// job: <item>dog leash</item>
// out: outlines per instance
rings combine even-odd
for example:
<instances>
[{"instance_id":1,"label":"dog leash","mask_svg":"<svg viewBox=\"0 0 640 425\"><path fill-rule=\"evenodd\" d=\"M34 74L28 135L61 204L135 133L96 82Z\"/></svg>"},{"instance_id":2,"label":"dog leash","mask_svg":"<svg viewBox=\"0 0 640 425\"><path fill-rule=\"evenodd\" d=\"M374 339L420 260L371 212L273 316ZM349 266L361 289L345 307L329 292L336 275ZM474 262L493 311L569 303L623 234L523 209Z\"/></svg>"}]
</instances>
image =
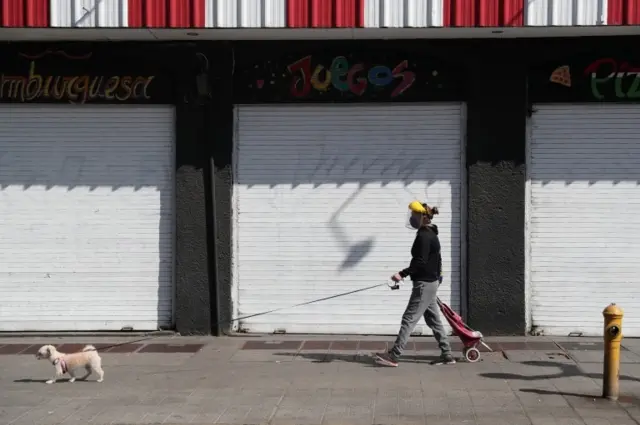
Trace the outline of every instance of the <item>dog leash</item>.
<instances>
[{"instance_id":1,"label":"dog leash","mask_svg":"<svg viewBox=\"0 0 640 425\"><path fill-rule=\"evenodd\" d=\"M389 281L384 283L370 286L349 291L309 301L295 304L287 306L252 314L239 317L224 321L213 323L212 326L224 325L251 318L269 314L280 311L308 305L333 299L377 288L385 285L392 289L398 289L400 284L399 282L393 282L393 286ZM135 340L104 346L86 351L100 351L120 346L153 340L161 337L164 335L152 335L155 333L159 333L163 331L159 331L149 332L148 336Z\"/></svg>"},{"instance_id":2,"label":"dog leash","mask_svg":"<svg viewBox=\"0 0 640 425\"><path fill-rule=\"evenodd\" d=\"M108 345L102 345L98 348L86 350L87 352L92 351L101 351L109 349L120 346L142 342L153 340L160 338L165 335L154 335L152 334L160 333L164 334L166 331L155 331L151 332L147 332L145 337L139 339L127 341L125 342ZM90 343L86 345L91 345Z\"/></svg>"}]
</instances>

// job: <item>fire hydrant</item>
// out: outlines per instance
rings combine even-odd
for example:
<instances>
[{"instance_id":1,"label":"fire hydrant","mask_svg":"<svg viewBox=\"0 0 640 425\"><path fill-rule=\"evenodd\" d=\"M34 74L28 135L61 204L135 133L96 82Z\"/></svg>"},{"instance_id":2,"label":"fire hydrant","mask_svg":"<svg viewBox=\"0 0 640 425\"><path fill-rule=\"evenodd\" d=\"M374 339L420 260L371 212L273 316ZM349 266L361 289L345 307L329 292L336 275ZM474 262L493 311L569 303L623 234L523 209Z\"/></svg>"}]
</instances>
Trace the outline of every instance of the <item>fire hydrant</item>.
<instances>
[{"instance_id":1,"label":"fire hydrant","mask_svg":"<svg viewBox=\"0 0 640 425\"><path fill-rule=\"evenodd\" d=\"M623 310L613 303L606 307L603 312L604 320L604 359L603 382L603 397L613 400L617 400L619 395L619 378L621 342L623 337L622 332L622 326Z\"/></svg>"}]
</instances>

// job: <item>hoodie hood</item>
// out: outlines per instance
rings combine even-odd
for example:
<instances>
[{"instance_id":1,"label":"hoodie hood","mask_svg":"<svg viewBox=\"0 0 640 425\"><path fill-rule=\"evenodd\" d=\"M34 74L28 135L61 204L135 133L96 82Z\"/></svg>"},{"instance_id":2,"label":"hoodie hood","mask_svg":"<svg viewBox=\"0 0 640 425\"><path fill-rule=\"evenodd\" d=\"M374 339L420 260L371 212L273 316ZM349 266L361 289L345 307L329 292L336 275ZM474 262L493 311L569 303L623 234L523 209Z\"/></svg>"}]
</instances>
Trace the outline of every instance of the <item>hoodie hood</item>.
<instances>
[{"instance_id":1,"label":"hoodie hood","mask_svg":"<svg viewBox=\"0 0 640 425\"><path fill-rule=\"evenodd\" d=\"M433 224L429 224L429 225L422 227L418 230L418 232L423 231L428 229L432 231L437 235L438 235L439 231L437 225Z\"/></svg>"}]
</instances>

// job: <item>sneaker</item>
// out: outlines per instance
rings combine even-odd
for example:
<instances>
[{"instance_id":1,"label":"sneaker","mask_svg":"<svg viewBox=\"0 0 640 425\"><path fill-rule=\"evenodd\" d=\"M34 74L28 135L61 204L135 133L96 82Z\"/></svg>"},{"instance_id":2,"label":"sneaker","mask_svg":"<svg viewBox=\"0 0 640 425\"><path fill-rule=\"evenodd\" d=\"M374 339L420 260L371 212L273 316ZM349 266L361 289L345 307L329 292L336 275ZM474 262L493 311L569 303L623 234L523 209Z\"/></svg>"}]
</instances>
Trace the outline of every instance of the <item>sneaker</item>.
<instances>
[{"instance_id":1,"label":"sneaker","mask_svg":"<svg viewBox=\"0 0 640 425\"><path fill-rule=\"evenodd\" d=\"M385 353L377 353L375 357L376 362L379 364L390 367L395 367L399 366L397 360L392 357L388 352L383 352Z\"/></svg>"},{"instance_id":2,"label":"sneaker","mask_svg":"<svg viewBox=\"0 0 640 425\"><path fill-rule=\"evenodd\" d=\"M446 354L441 356L437 359L430 363L433 365L451 365L456 363L456 361L454 357L450 354Z\"/></svg>"}]
</instances>

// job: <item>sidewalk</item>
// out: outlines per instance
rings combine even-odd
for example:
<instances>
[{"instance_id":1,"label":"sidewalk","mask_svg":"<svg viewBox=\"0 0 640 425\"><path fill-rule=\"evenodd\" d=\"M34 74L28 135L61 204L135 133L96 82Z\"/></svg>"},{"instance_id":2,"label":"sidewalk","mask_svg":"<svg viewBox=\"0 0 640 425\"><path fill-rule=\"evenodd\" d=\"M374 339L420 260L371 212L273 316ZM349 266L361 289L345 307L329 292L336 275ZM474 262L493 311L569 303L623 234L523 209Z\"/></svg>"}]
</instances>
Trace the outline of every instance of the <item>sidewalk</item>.
<instances>
[{"instance_id":1,"label":"sidewalk","mask_svg":"<svg viewBox=\"0 0 640 425\"><path fill-rule=\"evenodd\" d=\"M373 365L370 353L384 348L393 338L266 336L243 338L213 338L167 337L109 348L102 352L105 382L96 384L94 376L87 382L43 384L52 374L52 365L31 355L43 344L100 344L109 345L126 343L126 338L101 338L0 339L0 424L14 425L93 424L285 424L289 425L484 424L524 425L579 424L638 424L640 420L640 340L625 340L622 361L620 403L601 400L602 347L600 339L497 338L487 341L499 352L482 354L482 361L474 364L459 363L454 366L432 366L427 363L438 354L431 338L414 338L399 368L384 368Z\"/></svg>"}]
</instances>

